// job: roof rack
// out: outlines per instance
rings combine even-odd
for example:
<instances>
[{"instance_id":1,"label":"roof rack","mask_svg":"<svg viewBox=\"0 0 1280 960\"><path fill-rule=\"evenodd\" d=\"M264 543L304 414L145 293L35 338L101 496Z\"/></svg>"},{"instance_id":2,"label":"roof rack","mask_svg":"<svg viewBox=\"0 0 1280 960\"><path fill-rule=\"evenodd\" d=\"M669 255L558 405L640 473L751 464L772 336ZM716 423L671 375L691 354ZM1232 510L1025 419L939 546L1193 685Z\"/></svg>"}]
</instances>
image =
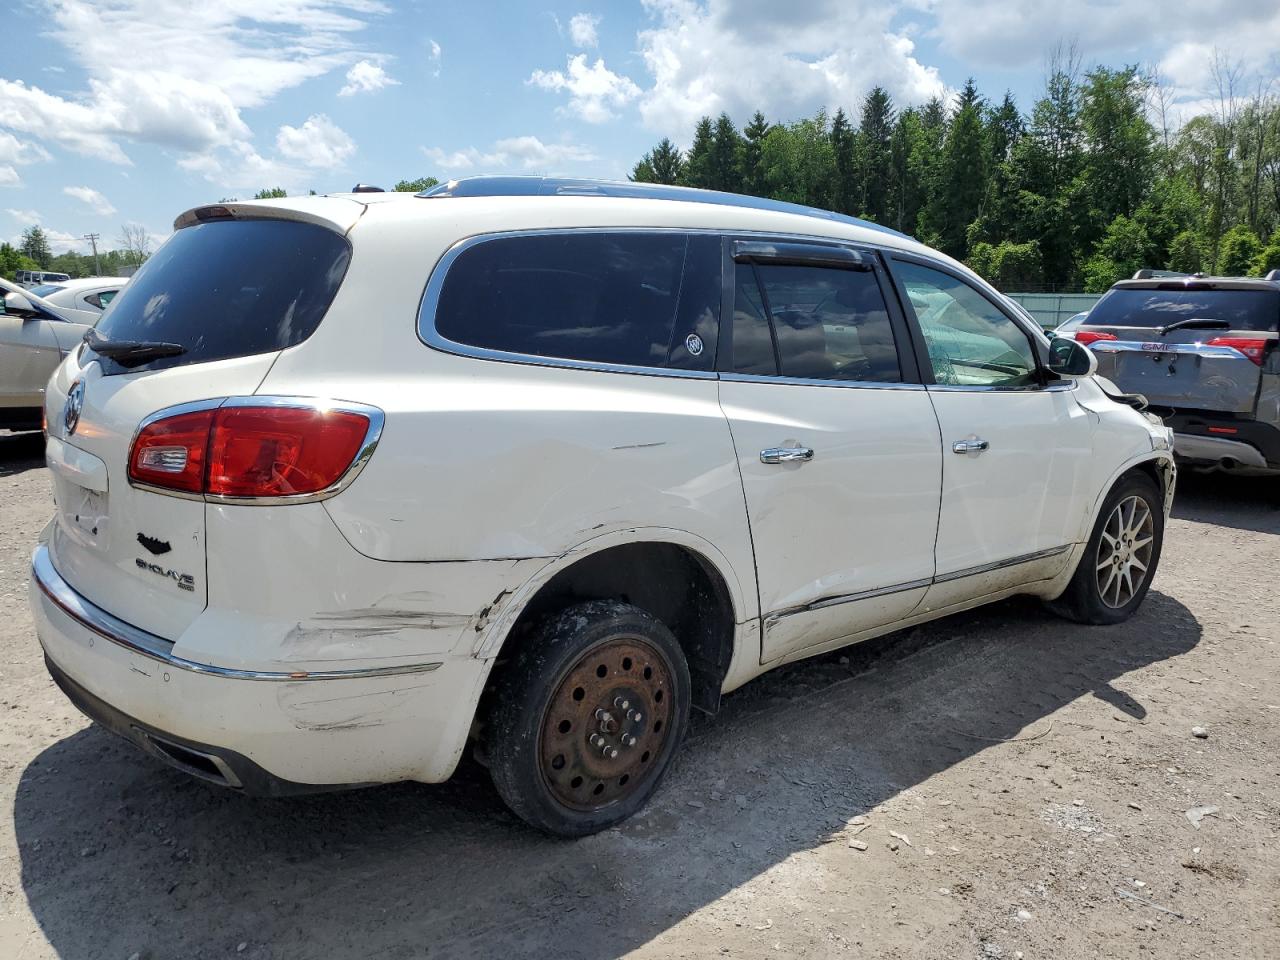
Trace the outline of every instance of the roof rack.
<instances>
[{"instance_id":1,"label":"roof rack","mask_svg":"<svg viewBox=\"0 0 1280 960\"><path fill-rule=\"evenodd\" d=\"M647 199L703 203L801 215L860 227L908 239L907 235L873 222L817 208L759 197L724 192L658 184L587 179L522 176L478 176L452 180L435 186L416 195L421 198L546 196L575 196Z\"/></svg>"}]
</instances>

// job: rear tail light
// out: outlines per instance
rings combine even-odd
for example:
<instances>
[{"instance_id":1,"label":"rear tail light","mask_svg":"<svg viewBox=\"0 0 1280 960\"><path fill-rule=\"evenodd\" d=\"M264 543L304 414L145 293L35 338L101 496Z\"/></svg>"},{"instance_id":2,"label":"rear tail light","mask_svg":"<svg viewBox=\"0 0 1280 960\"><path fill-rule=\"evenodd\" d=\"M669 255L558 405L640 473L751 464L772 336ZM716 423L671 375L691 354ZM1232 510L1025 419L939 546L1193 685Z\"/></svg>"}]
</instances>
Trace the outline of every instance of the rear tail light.
<instances>
[{"instance_id":1,"label":"rear tail light","mask_svg":"<svg viewBox=\"0 0 1280 960\"><path fill-rule=\"evenodd\" d=\"M1207 346L1220 346L1231 347L1237 350L1257 365L1262 365L1266 348L1269 340L1258 338L1220 337L1209 340Z\"/></svg>"},{"instance_id":2,"label":"rear tail light","mask_svg":"<svg viewBox=\"0 0 1280 960\"><path fill-rule=\"evenodd\" d=\"M347 476L361 454L376 440L381 426L381 413L371 408L349 409L350 405L256 405L249 401L239 401L212 408L160 417L141 428L130 450L128 474L132 483L215 498L244 499L311 497L328 492Z\"/></svg>"},{"instance_id":3,"label":"rear tail light","mask_svg":"<svg viewBox=\"0 0 1280 960\"><path fill-rule=\"evenodd\" d=\"M1117 341L1118 337L1113 334L1101 332L1087 331L1081 331L1077 330L1074 335L1075 340L1079 343L1086 345L1098 341Z\"/></svg>"}]
</instances>

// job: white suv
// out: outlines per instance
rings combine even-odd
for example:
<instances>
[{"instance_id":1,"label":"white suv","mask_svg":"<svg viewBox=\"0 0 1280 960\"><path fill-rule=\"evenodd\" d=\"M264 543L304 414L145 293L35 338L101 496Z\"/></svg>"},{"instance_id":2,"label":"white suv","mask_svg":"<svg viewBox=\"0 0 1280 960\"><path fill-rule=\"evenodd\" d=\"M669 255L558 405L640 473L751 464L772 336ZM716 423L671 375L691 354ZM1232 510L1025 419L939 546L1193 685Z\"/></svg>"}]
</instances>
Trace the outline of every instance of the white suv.
<instances>
[{"instance_id":1,"label":"white suv","mask_svg":"<svg viewBox=\"0 0 1280 960\"><path fill-rule=\"evenodd\" d=\"M401 780L444 781L472 740L504 799L527 822L557 834L582 835L621 821L649 798L681 741L691 706L715 712L722 694L775 666L1014 594L1033 594L1085 623L1118 623L1141 604L1155 570L1174 480L1169 431L1097 382L1086 347L1047 338L969 270L903 235L843 216L751 198L634 184L487 178L452 182L420 196L373 193L206 206L191 210L49 383L45 414L58 513L33 558L32 608L51 674L88 715L188 773L250 792L280 793Z\"/></svg>"}]
</instances>

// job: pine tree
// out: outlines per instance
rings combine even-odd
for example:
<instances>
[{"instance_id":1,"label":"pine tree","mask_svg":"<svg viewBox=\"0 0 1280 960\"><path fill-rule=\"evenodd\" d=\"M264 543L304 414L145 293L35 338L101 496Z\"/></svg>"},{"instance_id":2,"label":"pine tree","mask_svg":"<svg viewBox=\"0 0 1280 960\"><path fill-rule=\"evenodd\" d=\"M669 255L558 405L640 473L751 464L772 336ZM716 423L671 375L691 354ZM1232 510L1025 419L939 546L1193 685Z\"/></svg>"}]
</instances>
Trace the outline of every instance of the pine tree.
<instances>
[{"instance_id":1,"label":"pine tree","mask_svg":"<svg viewBox=\"0 0 1280 960\"><path fill-rule=\"evenodd\" d=\"M712 137L709 162L709 167L711 174L711 185L713 189L732 192L741 192L742 182L737 160L742 139L728 114L722 113L716 120Z\"/></svg>"},{"instance_id":2,"label":"pine tree","mask_svg":"<svg viewBox=\"0 0 1280 960\"><path fill-rule=\"evenodd\" d=\"M859 162L858 176L861 184L860 213L879 223L887 222L890 214L889 191L891 164L890 142L893 130L894 112L891 98L883 88L875 86L864 100L858 134Z\"/></svg>"},{"instance_id":3,"label":"pine tree","mask_svg":"<svg viewBox=\"0 0 1280 960\"><path fill-rule=\"evenodd\" d=\"M713 188L714 176L712 160L714 133L712 120L705 116L698 121L692 145L687 153L681 179L682 184L687 186L708 189Z\"/></svg>"},{"instance_id":4,"label":"pine tree","mask_svg":"<svg viewBox=\"0 0 1280 960\"><path fill-rule=\"evenodd\" d=\"M757 110L753 115L750 122L743 130L743 137L739 147L738 163L740 180L743 192L752 195L763 196L765 189L765 175L763 165L763 142L769 131L770 127L763 114Z\"/></svg>"},{"instance_id":5,"label":"pine tree","mask_svg":"<svg viewBox=\"0 0 1280 960\"><path fill-rule=\"evenodd\" d=\"M650 152L645 154L633 169L629 179L636 181L670 185L679 183L683 167L683 158L679 150L670 139L664 137Z\"/></svg>"},{"instance_id":6,"label":"pine tree","mask_svg":"<svg viewBox=\"0 0 1280 960\"><path fill-rule=\"evenodd\" d=\"M33 225L25 230L22 235L19 249L21 253L32 260L42 269L47 269L52 258L52 254L46 234L39 225Z\"/></svg>"},{"instance_id":7,"label":"pine tree","mask_svg":"<svg viewBox=\"0 0 1280 960\"><path fill-rule=\"evenodd\" d=\"M834 208L837 212L854 215L860 212L860 192L856 178L856 136L843 110L839 108L833 118L830 134L831 143L834 154Z\"/></svg>"}]
</instances>

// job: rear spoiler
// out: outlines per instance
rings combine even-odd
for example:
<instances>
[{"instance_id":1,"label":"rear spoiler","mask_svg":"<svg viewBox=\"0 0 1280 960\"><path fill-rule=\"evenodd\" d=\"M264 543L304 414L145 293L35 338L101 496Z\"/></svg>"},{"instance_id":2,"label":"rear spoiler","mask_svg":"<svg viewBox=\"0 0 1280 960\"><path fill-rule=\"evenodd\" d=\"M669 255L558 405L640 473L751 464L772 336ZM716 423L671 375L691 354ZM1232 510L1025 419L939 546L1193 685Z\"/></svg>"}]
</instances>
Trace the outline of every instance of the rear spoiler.
<instances>
[{"instance_id":1,"label":"rear spoiler","mask_svg":"<svg viewBox=\"0 0 1280 960\"><path fill-rule=\"evenodd\" d=\"M274 199L269 201L231 201L194 207L179 215L174 222L175 231L200 223L231 220L279 219L318 225L345 235L353 227L365 210L365 204L346 198L323 196Z\"/></svg>"}]
</instances>

